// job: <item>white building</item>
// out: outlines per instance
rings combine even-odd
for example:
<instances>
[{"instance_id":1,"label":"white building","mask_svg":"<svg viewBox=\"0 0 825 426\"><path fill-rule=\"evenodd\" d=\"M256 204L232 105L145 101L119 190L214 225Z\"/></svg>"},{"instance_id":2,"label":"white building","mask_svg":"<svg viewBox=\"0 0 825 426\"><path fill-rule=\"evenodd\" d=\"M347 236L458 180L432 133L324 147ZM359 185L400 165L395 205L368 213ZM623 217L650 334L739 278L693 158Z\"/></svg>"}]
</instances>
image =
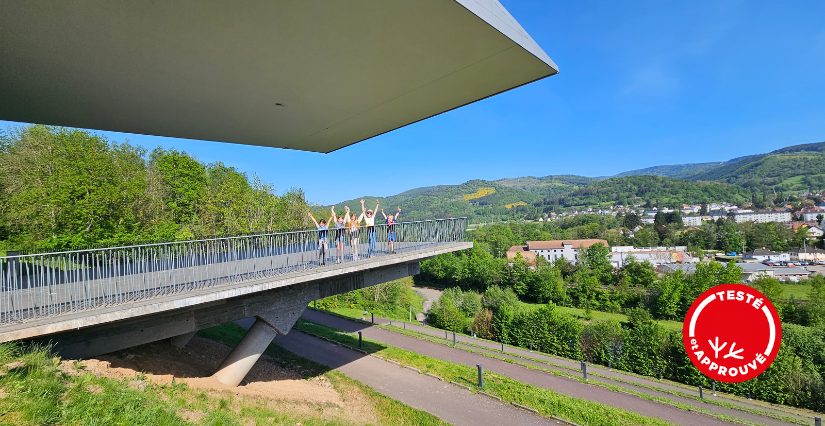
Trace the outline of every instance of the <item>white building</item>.
<instances>
[{"instance_id":1,"label":"white building","mask_svg":"<svg viewBox=\"0 0 825 426\"><path fill-rule=\"evenodd\" d=\"M655 223L655 219L654 216L642 216L640 219L642 223L649 224L653 224Z\"/></svg>"},{"instance_id":2,"label":"white building","mask_svg":"<svg viewBox=\"0 0 825 426\"><path fill-rule=\"evenodd\" d=\"M646 247L638 248L631 246L616 246L611 249L610 257L611 263L614 267L622 267L629 257L633 257L637 262L649 262L655 267L665 264L676 263L690 263L699 262L698 258L691 257L687 251L685 246L667 247Z\"/></svg>"},{"instance_id":3,"label":"white building","mask_svg":"<svg viewBox=\"0 0 825 426\"><path fill-rule=\"evenodd\" d=\"M789 254L792 261L798 261L802 260L809 261L825 261L825 250L820 249L811 247L806 247L802 248L798 248L789 250Z\"/></svg>"},{"instance_id":4,"label":"white building","mask_svg":"<svg viewBox=\"0 0 825 426\"><path fill-rule=\"evenodd\" d=\"M580 239L576 240L562 240L540 241L527 241L526 249L552 262L560 258L565 258L571 263L575 263L579 258L579 250L588 248L596 244L600 243L609 248L608 241L601 239Z\"/></svg>"},{"instance_id":5,"label":"white building","mask_svg":"<svg viewBox=\"0 0 825 426\"><path fill-rule=\"evenodd\" d=\"M765 210L761 211L733 212L734 221L737 223L749 222L762 223L774 222L787 223L792 221L792 216L791 212L785 211L780 211ZM721 217L725 217L729 214L726 212L714 212L710 214L715 220Z\"/></svg>"},{"instance_id":6,"label":"white building","mask_svg":"<svg viewBox=\"0 0 825 426\"><path fill-rule=\"evenodd\" d=\"M754 260L761 262L768 261L790 261L790 253L778 253L770 250L762 249L757 249L747 252L743 253L743 259Z\"/></svg>"},{"instance_id":7,"label":"white building","mask_svg":"<svg viewBox=\"0 0 825 426\"><path fill-rule=\"evenodd\" d=\"M698 215L689 215L685 216L682 216L682 219L683 225L688 227L693 226L701 226L702 222L702 217Z\"/></svg>"},{"instance_id":8,"label":"white building","mask_svg":"<svg viewBox=\"0 0 825 426\"><path fill-rule=\"evenodd\" d=\"M813 209L806 209L802 211L803 221L814 221L819 222L817 219L818 216L821 215L825 218L825 210Z\"/></svg>"}]
</instances>

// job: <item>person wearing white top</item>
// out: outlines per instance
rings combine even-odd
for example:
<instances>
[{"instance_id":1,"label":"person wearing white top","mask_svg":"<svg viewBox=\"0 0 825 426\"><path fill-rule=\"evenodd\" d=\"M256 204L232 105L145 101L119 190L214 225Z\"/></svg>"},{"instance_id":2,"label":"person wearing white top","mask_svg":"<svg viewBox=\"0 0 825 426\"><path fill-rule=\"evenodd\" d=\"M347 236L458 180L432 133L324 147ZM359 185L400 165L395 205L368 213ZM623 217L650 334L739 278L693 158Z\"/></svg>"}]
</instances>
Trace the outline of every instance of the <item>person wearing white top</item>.
<instances>
[{"instance_id":1,"label":"person wearing white top","mask_svg":"<svg viewBox=\"0 0 825 426\"><path fill-rule=\"evenodd\" d=\"M362 219L365 221L368 238L368 257L372 257L375 251L376 233L374 225L375 219L375 215L374 211L377 211L379 206L379 202L380 201L376 200L376 205L375 210L369 210L365 209L364 202L363 198L359 201L361 202L362 211L361 215L358 219L359 224Z\"/></svg>"}]
</instances>

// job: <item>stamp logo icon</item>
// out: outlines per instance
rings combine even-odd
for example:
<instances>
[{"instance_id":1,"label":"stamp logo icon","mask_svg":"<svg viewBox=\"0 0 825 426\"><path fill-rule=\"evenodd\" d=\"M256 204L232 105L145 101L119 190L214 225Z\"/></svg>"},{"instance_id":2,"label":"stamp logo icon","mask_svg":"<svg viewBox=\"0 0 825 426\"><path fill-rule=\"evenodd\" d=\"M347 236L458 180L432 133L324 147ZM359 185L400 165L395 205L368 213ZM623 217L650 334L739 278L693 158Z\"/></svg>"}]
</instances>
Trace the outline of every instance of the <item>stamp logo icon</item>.
<instances>
[{"instance_id":1,"label":"stamp logo icon","mask_svg":"<svg viewBox=\"0 0 825 426\"><path fill-rule=\"evenodd\" d=\"M778 353L781 340L781 325L777 311L770 301L760 292L749 286L738 284L726 284L711 288L698 297L688 310L683 327L684 346L693 364L704 374L712 379L722 382L741 382L754 378L763 372L773 361Z\"/></svg>"}]
</instances>

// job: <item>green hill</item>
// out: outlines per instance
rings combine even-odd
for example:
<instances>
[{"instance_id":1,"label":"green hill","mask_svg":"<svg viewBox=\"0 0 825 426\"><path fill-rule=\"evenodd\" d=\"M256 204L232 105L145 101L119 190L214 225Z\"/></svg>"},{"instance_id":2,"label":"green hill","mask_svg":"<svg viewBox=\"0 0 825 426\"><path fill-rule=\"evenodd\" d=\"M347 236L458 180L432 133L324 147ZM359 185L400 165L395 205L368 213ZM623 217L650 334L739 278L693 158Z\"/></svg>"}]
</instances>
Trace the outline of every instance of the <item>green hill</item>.
<instances>
[{"instance_id":1,"label":"green hill","mask_svg":"<svg viewBox=\"0 0 825 426\"><path fill-rule=\"evenodd\" d=\"M545 213L590 207L596 208L619 204L626 205L637 203L665 206L711 202L744 203L753 199L753 193L773 190L787 192L817 191L825 189L825 142L791 146L765 154L743 156L723 162L697 163L658 166L625 172L610 178L603 179L571 175L532 176L502 179L494 181L472 180L459 185L443 185L413 189L390 197L380 198L382 207L390 209L403 208L403 219L417 219L468 216L475 222L506 219L531 218ZM358 199L337 203L357 208ZM375 197L364 197L374 208Z\"/></svg>"},{"instance_id":2,"label":"green hill","mask_svg":"<svg viewBox=\"0 0 825 426\"><path fill-rule=\"evenodd\" d=\"M825 189L825 142L820 143L797 145L780 149L767 154L753 155L730 161L718 168L691 176L687 179L699 181L717 181L740 186L756 191L774 190L787 192L810 191L817 191Z\"/></svg>"},{"instance_id":3,"label":"green hill","mask_svg":"<svg viewBox=\"0 0 825 426\"><path fill-rule=\"evenodd\" d=\"M712 162L708 163L695 163L681 164L657 166L623 172L612 177L622 177L640 175L650 175L684 179L694 175L710 171L719 167L725 164L724 162Z\"/></svg>"},{"instance_id":4,"label":"green hill","mask_svg":"<svg viewBox=\"0 0 825 426\"><path fill-rule=\"evenodd\" d=\"M363 197L368 208L374 207L376 198L381 202L381 208L389 209L402 208L404 219L444 218L448 217L467 216L476 222L490 220L497 218L512 218L524 215L524 211L536 209L533 205L548 197L557 197L571 192L596 180L579 176L548 176L539 178L531 177L497 180L499 181L472 180L459 185L445 185L417 188L389 197ZM352 209L360 206L359 198L338 203L339 206L346 205Z\"/></svg>"},{"instance_id":5,"label":"green hill","mask_svg":"<svg viewBox=\"0 0 825 426\"><path fill-rule=\"evenodd\" d=\"M676 206L682 204L705 203L726 201L736 203L740 203L750 200L751 192L745 188L724 183L710 182L698 182L658 176L636 176L616 177L598 181L564 195L553 198L546 198L540 202L546 212L549 207L569 208L592 207L603 207L619 204L627 206L636 203L649 204L655 206Z\"/></svg>"}]
</instances>

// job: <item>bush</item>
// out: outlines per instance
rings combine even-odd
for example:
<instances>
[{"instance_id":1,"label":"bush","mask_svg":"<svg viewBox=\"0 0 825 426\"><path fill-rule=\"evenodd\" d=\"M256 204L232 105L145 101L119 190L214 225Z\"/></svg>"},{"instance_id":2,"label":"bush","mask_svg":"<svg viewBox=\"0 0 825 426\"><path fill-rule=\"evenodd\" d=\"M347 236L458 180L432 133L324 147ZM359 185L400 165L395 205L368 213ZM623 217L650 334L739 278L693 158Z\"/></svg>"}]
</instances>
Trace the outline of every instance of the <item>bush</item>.
<instances>
[{"instance_id":1,"label":"bush","mask_svg":"<svg viewBox=\"0 0 825 426\"><path fill-rule=\"evenodd\" d=\"M487 290L482 294L481 303L484 308L494 311L498 310L500 306L507 306L514 307L518 305L518 298L511 288L503 288L494 285L487 288Z\"/></svg>"},{"instance_id":2,"label":"bush","mask_svg":"<svg viewBox=\"0 0 825 426\"><path fill-rule=\"evenodd\" d=\"M428 315L428 322L436 327L451 331L460 332L464 330L467 322L466 318L463 314L453 303L451 299L447 298L441 298L434 302Z\"/></svg>"}]
</instances>

